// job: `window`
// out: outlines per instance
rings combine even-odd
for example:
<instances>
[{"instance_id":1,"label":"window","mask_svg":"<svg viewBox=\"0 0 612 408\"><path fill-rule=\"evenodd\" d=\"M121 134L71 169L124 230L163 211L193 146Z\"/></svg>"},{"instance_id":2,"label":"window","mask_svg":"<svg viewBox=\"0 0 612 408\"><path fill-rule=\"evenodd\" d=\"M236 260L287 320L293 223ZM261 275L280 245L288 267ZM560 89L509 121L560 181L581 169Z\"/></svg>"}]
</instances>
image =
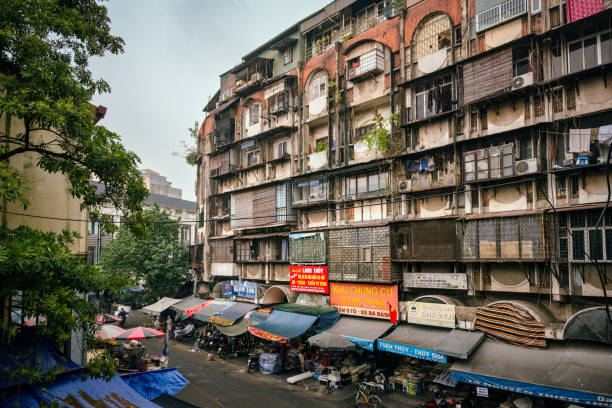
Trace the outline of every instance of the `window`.
<instances>
[{"instance_id":1,"label":"window","mask_svg":"<svg viewBox=\"0 0 612 408\"><path fill-rule=\"evenodd\" d=\"M414 89L415 93L415 115L414 119L419 120L444 112L452 110L452 79L451 75L444 75L433 80L422 83Z\"/></svg>"},{"instance_id":2,"label":"window","mask_svg":"<svg viewBox=\"0 0 612 408\"><path fill-rule=\"evenodd\" d=\"M559 113L563 111L563 90L561 89L554 89L552 93L552 105L553 113Z\"/></svg>"},{"instance_id":3,"label":"window","mask_svg":"<svg viewBox=\"0 0 612 408\"><path fill-rule=\"evenodd\" d=\"M358 57L352 59L348 61L348 80L356 80L356 77L366 73L375 74L383 72L385 64L384 59L384 53L378 49L374 49L369 51Z\"/></svg>"},{"instance_id":4,"label":"window","mask_svg":"<svg viewBox=\"0 0 612 408\"><path fill-rule=\"evenodd\" d=\"M256 165L260 163L260 152L259 150L255 150L253 151L247 152L246 156L247 162L247 167L250 167Z\"/></svg>"},{"instance_id":5,"label":"window","mask_svg":"<svg viewBox=\"0 0 612 408\"><path fill-rule=\"evenodd\" d=\"M551 50L551 65L552 77L557 77L563 74L562 66L561 43L560 37L553 37L553 40Z\"/></svg>"},{"instance_id":6,"label":"window","mask_svg":"<svg viewBox=\"0 0 612 408\"><path fill-rule=\"evenodd\" d=\"M276 147L276 157L274 158L281 158L285 155L291 154L289 152L289 142L287 141L283 141L279 143L278 143Z\"/></svg>"},{"instance_id":7,"label":"window","mask_svg":"<svg viewBox=\"0 0 612 408\"><path fill-rule=\"evenodd\" d=\"M259 123L260 119L260 104L256 103L254 103L249 106L249 126L255 125L255 124Z\"/></svg>"},{"instance_id":8,"label":"window","mask_svg":"<svg viewBox=\"0 0 612 408\"><path fill-rule=\"evenodd\" d=\"M551 29L560 25L560 11L558 6L550 9L550 15Z\"/></svg>"},{"instance_id":9,"label":"window","mask_svg":"<svg viewBox=\"0 0 612 408\"><path fill-rule=\"evenodd\" d=\"M598 229L596 232L594 229L589 231L589 253L590 259L594 259L601 260L603 259L603 250L602 229Z\"/></svg>"},{"instance_id":10,"label":"window","mask_svg":"<svg viewBox=\"0 0 612 408\"><path fill-rule=\"evenodd\" d=\"M476 15L477 31L481 31L483 30L514 18L522 14L527 12L527 0L507 0Z\"/></svg>"},{"instance_id":11,"label":"window","mask_svg":"<svg viewBox=\"0 0 612 408\"><path fill-rule=\"evenodd\" d=\"M293 47L289 46L290 47L285 48L283 55L284 55L284 64L288 64L292 62L293 60Z\"/></svg>"},{"instance_id":12,"label":"window","mask_svg":"<svg viewBox=\"0 0 612 408\"><path fill-rule=\"evenodd\" d=\"M448 17L444 14L438 14L430 17L426 20L420 23L414 35L412 45L415 62L425 56L446 48L451 47L451 25Z\"/></svg>"},{"instance_id":13,"label":"window","mask_svg":"<svg viewBox=\"0 0 612 408\"><path fill-rule=\"evenodd\" d=\"M561 176L557 176L556 179L556 197L559 198L565 198L566 196L566 181L565 177Z\"/></svg>"},{"instance_id":14,"label":"window","mask_svg":"<svg viewBox=\"0 0 612 408\"><path fill-rule=\"evenodd\" d=\"M568 69L570 73L576 72L594 67L601 64L605 64L612 61L612 49L611 34L609 28L605 32L595 33L595 27L590 27L582 30L578 38L572 41L568 41Z\"/></svg>"},{"instance_id":15,"label":"window","mask_svg":"<svg viewBox=\"0 0 612 408\"><path fill-rule=\"evenodd\" d=\"M524 101L524 114L525 120L530 120L531 118L531 102L529 98L526 98Z\"/></svg>"},{"instance_id":16,"label":"window","mask_svg":"<svg viewBox=\"0 0 612 408\"><path fill-rule=\"evenodd\" d=\"M315 99L326 96L326 92L327 78L326 76L322 76L314 79L312 85L312 98Z\"/></svg>"},{"instance_id":17,"label":"window","mask_svg":"<svg viewBox=\"0 0 612 408\"><path fill-rule=\"evenodd\" d=\"M96 230L96 222L94 221L90 221L88 225L89 226L88 231L89 234L95 234Z\"/></svg>"},{"instance_id":18,"label":"window","mask_svg":"<svg viewBox=\"0 0 612 408\"><path fill-rule=\"evenodd\" d=\"M350 196L356 194L358 195L370 193L378 193L386 190L389 184L389 174L386 170L382 172L377 172L347 177L344 182L346 195Z\"/></svg>"},{"instance_id":19,"label":"window","mask_svg":"<svg viewBox=\"0 0 612 408\"><path fill-rule=\"evenodd\" d=\"M574 176L570 176L570 197L573 198L577 198L579 195L579 176L577 175L572 175Z\"/></svg>"},{"instance_id":20,"label":"window","mask_svg":"<svg viewBox=\"0 0 612 408\"><path fill-rule=\"evenodd\" d=\"M544 116L545 111L544 106L544 101L542 96L540 95L535 95L534 98L534 105L535 117L540 117Z\"/></svg>"},{"instance_id":21,"label":"window","mask_svg":"<svg viewBox=\"0 0 612 408\"><path fill-rule=\"evenodd\" d=\"M566 109L569 110L575 110L576 108L576 90L575 86L571 85L570 86L566 86L565 90L566 98Z\"/></svg>"},{"instance_id":22,"label":"window","mask_svg":"<svg viewBox=\"0 0 612 408\"><path fill-rule=\"evenodd\" d=\"M354 133L355 137L353 141L354 142L356 142L360 140L368 133L375 128L373 124L367 124L369 125L362 126L356 129Z\"/></svg>"},{"instance_id":23,"label":"window","mask_svg":"<svg viewBox=\"0 0 612 408\"><path fill-rule=\"evenodd\" d=\"M527 138L522 138L518 140L519 148L519 159L522 160L534 158L534 141L532 137L525 137Z\"/></svg>"},{"instance_id":24,"label":"window","mask_svg":"<svg viewBox=\"0 0 612 408\"><path fill-rule=\"evenodd\" d=\"M538 13L541 11L541 6L542 0L531 0L531 11L533 14Z\"/></svg>"},{"instance_id":25,"label":"window","mask_svg":"<svg viewBox=\"0 0 612 408\"><path fill-rule=\"evenodd\" d=\"M527 47L521 47L513 50L513 76L520 76L527 73L531 71L530 64L530 49Z\"/></svg>"}]
</instances>

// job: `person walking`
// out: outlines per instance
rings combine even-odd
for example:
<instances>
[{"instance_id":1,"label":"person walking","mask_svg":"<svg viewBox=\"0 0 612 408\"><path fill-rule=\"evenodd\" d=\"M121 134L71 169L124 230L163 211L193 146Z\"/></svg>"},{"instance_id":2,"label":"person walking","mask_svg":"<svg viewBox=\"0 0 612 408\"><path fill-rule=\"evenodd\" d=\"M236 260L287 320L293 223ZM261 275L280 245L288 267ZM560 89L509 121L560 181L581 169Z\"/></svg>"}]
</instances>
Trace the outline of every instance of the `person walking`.
<instances>
[{"instance_id":1,"label":"person walking","mask_svg":"<svg viewBox=\"0 0 612 408\"><path fill-rule=\"evenodd\" d=\"M171 333L172 331L172 320L170 316L171 315L168 315L166 321L166 331L167 333Z\"/></svg>"},{"instance_id":2,"label":"person walking","mask_svg":"<svg viewBox=\"0 0 612 408\"><path fill-rule=\"evenodd\" d=\"M161 324L159 318L159 316L157 316L155 321L154 322L154 329L159 331L160 329Z\"/></svg>"},{"instance_id":3,"label":"person walking","mask_svg":"<svg viewBox=\"0 0 612 408\"><path fill-rule=\"evenodd\" d=\"M118 316L121 320L119 326L122 328L124 328L125 322L126 324L127 314L123 308L121 308L119 313Z\"/></svg>"}]
</instances>

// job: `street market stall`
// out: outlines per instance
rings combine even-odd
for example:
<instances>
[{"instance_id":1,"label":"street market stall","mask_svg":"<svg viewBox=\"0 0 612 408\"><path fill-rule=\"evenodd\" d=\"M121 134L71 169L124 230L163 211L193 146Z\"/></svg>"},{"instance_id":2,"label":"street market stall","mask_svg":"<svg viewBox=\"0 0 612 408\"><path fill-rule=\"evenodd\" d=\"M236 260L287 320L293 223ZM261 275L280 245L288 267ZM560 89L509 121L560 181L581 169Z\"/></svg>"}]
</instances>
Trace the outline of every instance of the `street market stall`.
<instances>
[{"instance_id":1,"label":"street market stall","mask_svg":"<svg viewBox=\"0 0 612 408\"><path fill-rule=\"evenodd\" d=\"M152 315L153 316L158 316L173 305L181 301L181 299L177 299L164 297L153 304L147 306L142 309L143 313Z\"/></svg>"},{"instance_id":2,"label":"street market stall","mask_svg":"<svg viewBox=\"0 0 612 408\"><path fill-rule=\"evenodd\" d=\"M175 320L184 319L188 318L211 303L214 300L210 299L206 299L206 300L194 297L187 297L174 304L170 306L170 310L172 310L176 312Z\"/></svg>"}]
</instances>

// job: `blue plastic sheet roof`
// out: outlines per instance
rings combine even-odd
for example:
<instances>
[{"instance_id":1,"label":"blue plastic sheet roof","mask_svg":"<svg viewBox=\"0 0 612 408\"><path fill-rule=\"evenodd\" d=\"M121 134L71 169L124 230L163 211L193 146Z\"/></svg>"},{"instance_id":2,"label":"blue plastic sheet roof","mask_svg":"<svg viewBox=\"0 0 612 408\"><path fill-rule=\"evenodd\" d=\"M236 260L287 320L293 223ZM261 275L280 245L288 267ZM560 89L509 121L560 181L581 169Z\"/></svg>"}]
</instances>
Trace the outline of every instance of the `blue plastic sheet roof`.
<instances>
[{"instance_id":1,"label":"blue plastic sheet roof","mask_svg":"<svg viewBox=\"0 0 612 408\"><path fill-rule=\"evenodd\" d=\"M51 372L58 374L80 369L81 367L77 364L64 357L55 347L45 340L35 337L35 330L23 330L10 345L0 344L0 389L28 382L27 378L20 377L14 378L10 378L6 375L2 375L4 370L14 370L25 367L37 367L44 374Z\"/></svg>"},{"instance_id":2,"label":"blue plastic sheet roof","mask_svg":"<svg viewBox=\"0 0 612 408\"><path fill-rule=\"evenodd\" d=\"M124 382L120 377L116 376L107 382L103 379L96 379L88 378L83 382L79 376L64 375L52 385L46 387L44 391L38 388L30 388L0 404L0 408L13 408L15 403L19 402L27 405L20 405L30 408L38 408L43 403L49 405L56 402L63 406L67 405L85 408L98 408L102 406L152 408L160 408L158 405L146 399Z\"/></svg>"},{"instance_id":3,"label":"blue plastic sheet roof","mask_svg":"<svg viewBox=\"0 0 612 408\"><path fill-rule=\"evenodd\" d=\"M163 394L173 395L177 393L189 383L187 379L182 376L174 367L169 369L158 370L139 373L129 374L121 376L122 380L141 395L149 400L153 400Z\"/></svg>"},{"instance_id":4,"label":"blue plastic sheet roof","mask_svg":"<svg viewBox=\"0 0 612 408\"><path fill-rule=\"evenodd\" d=\"M287 339L291 339L299 336L306 332L317 320L318 316L293 313L274 310L266 320L258 325L257 324L257 329L283 337Z\"/></svg>"}]
</instances>

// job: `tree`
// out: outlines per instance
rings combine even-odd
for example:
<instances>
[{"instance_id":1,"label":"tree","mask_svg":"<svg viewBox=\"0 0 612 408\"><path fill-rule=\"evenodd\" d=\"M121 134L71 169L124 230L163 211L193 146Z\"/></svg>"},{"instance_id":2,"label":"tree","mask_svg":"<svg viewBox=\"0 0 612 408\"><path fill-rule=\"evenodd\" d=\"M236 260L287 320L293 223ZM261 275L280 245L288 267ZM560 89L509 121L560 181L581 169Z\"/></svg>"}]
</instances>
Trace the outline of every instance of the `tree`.
<instances>
[{"instance_id":1,"label":"tree","mask_svg":"<svg viewBox=\"0 0 612 408\"><path fill-rule=\"evenodd\" d=\"M196 165L198 157L198 149L197 147L199 130L200 126L198 121L195 121L193 127L188 128L188 133L189 137L187 141L181 139L181 146L182 152L174 152L173 155L183 157L187 163L192 166Z\"/></svg>"},{"instance_id":2,"label":"tree","mask_svg":"<svg viewBox=\"0 0 612 408\"><path fill-rule=\"evenodd\" d=\"M7 201L28 207L28 185L20 173L10 165L12 159L27 153L36 153L38 158L36 165L47 172L64 174L70 183L72 195L81 200L82 208L88 210L92 219L99 219L107 230L116 228L98 211L108 200L124 214L123 222L136 233L144 234L142 204L148 193L138 169L139 157L123 147L118 135L96 124L96 110L90 102L94 94L111 91L109 85L101 79L94 79L88 67L90 57L123 52L123 39L110 34L110 23L106 8L96 0L3 0L0 4L0 164L0 207ZM12 230L2 226L0 230L0 278L3 283L0 293L0 306L2 313L1 340L10 341L14 332L8 312L11 299L21 297L22 315L44 317L47 322L37 328L39 334L62 344L74 329L83 332L88 348L94 344L95 316L99 312L78 295L112 288L97 268L85 265L83 260L70 252L67 246L78 235L67 232L60 234L42 232L23 226ZM91 375L113 375L113 366L103 357L88 364ZM95 178L105 186L104 193L98 194L90 181Z\"/></svg>"},{"instance_id":3,"label":"tree","mask_svg":"<svg viewBox=\"0 0 612 408\"><path fill-rule=\"evenodd\" d=\"M68 2L56 0L4 0L0 6L0 118L4 118L5 126L0 131L0 160L6 164L9 158L28 152L39 153L38 166L51 173L63 172L71 183L71 193L82 200L84 208L88 208L93 217L100 217L99 208L108 200L123 211L125 223L136 228L142 220L141 204L148 194L138 171L139 157L124 148L118 135L100 126L95 126L96 116L90 101L95 92L110 92L110 86L102 79L95 80L88 68L89 57L123 52L123 39L110 34L110 23L106 8L95 0L75 0ZM27 198L12 191L10 187L18 183L18 175L13 171L0 168L0 196L13 196L27 207ZM96 194L96 188L89 181L96 177L105 187L105 194ZM11 123L16 120L23 121L24 132L11 132ZM106 228L113 228L109 223L105 223Z\"/></svg>"},{"instance_id":4,"label":"tree","mask_svg":"<svg viewBox=\"0 0 612 408\"><path fill-rule=\"evenodd\" d=\"M190 272L190 257L187 248L179 243L179 221L171 220L167 212L155 207L144 212L145 222L148 232L147 236L139 236L132 233L129 229L121 228L117 236L105 246L100 259L100 266L108 279L120 282L130 281L132 285L142 281L145 290L141 294L141 300L145 302L155 301L157 297L170 296L183 284L193 278Z\"/></svg>"},{"instance_id":5,"label":"tree","mask_svg":"<svg viewBox=\"0 0 612 408\"><path fill-rule=\"evenodd\" d=\"M368 124L373 124L373 128L359 140L366 143L369 150L376 148L377 150L387 152L391 146L391 138L389 128L393 129L397 126L398 114L392 114L386 119L379 110L374 110L372 118L364 122L361 126Z\"/></svg>"}]
</instances>

